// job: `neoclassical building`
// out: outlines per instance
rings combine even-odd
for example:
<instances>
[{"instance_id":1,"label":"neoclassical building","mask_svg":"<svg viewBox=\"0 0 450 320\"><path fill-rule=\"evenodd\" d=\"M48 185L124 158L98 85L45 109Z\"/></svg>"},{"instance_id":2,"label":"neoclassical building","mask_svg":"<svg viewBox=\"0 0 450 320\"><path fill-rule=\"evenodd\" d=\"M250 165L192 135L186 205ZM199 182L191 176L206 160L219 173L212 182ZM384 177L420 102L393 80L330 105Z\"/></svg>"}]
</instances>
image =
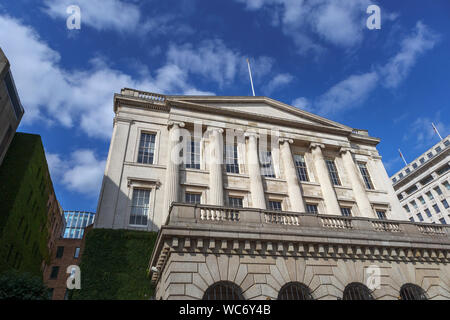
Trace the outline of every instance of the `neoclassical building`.
<instances>
[{"instance_id":1,"label":"neoclassical building","mask_svg":"<svg viewBox=\"0 0 450 320\"><path fill-rule=\"evenodd\" d=\"M149 264L158 299L207 299L228 298L251 299L345 299L450 298L449 240L447 227L428 224L415 224L406 219L376 148L380 140L369 136L367 131L349 127L265 97L167 96L124 88L114 99L114 128L95 223L95 228L119 228L159 231L157 243Z\"/></svg>"},{"instance_id":2,"label":"neoclassical building","mask_svg":"<svg viewBox=\"0 0 450 320\"><path fill-rule=\"evenodd\" d=\"M395 190L398 198L404 210L405 217L412 221L445 224L450 224L450 135L448 135L395 174L391 178Z\"/></svg>"}]
</instances>

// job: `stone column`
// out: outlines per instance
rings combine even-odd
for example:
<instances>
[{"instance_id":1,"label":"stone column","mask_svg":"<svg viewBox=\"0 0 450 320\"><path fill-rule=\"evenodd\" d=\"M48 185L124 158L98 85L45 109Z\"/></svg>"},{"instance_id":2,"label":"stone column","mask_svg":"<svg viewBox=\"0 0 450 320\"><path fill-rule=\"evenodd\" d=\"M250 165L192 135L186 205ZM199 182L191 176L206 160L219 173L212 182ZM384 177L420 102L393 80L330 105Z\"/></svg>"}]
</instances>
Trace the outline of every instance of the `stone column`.
<instances>
[{"instance_id":1,"label":"stone column","mask_svg":"<svg viewBox=\"0 0 450 320\"><path fill-rule=\"evenodd\" d=\"M288 188L288 193L292 211L299 212L305 212L305 206L303 197L301 191L301 189L295 166L292 153L290 146L294 141L291 139L280 138L279 141L280 143L281 155L284 166L286 179Z\"/></svg>"},{"instance_id":2,"label":"stone column","mask_svg":"<svg viewBox=\"0 0 450 320\"><path fill-rule=\"evenodd\" d=\"M341 215L340 207L337 198L334 188L331 181L325 161L323 157L322 149L325 147L323 144L315 143L311 143L310 148L315 166L317 174L318 181L320 184L325 204L326 210L325 214L334 215Z\"/></svg>"},{"instance_id":3,"label":"stone column","mask_svg":"<svg viewBox=\"0 0 450 320\"><path fill-rule=\"evenodd\" d=\"M168 138L167 161L166 173L164 191L165 192L164 197L165 210L164 217L161 224L165 224L172 202L176 202L179 201L179 193L180 183L179 166L181 162L181 158L179 155L181 148L180 140L181 134L181 129L186 125L182 122L169 121L168 126L169 134Z\"/></svg>"},{"instance_id":4,"label":"stone column","mask_svg":"<svg viewBox=\"0 0 450 320\"><path fill-rule=\"evenodd\" d=\"M247 159L250 181L250 187L252 202L254 208L266 209L265 195L263 185L260 168L258 153L258 148L257 144L258 136L256 133L249 132L244 134L248 140L247 147L248 145L247 155Z\"/></svg>"},{"instance_id":5,"label":"stone column","mask_svg":"<svg viewBox=\"0 0 450 320\"><path fill-rule=\"evenodd\" d=\"M209 157L208 161L209 165L209 192L208 203L213 205L224 206L223 172L222 174L223 153L223 129L214 127L208 127L207 131L209 132Z\"/></svg>"},{"instance_id":6,"label":"stone column","mask_svg":"<svg viewBox=\"0 0 450 320\"><path fill-rule=\"evenodd\" d=\"M341 148L340 151L344 166L350 180L356 202L360 212L362 216L374 219L375 215L366 192L366 188L359 171L353 159L350 148Z\"/></svg>"}]
</instances>

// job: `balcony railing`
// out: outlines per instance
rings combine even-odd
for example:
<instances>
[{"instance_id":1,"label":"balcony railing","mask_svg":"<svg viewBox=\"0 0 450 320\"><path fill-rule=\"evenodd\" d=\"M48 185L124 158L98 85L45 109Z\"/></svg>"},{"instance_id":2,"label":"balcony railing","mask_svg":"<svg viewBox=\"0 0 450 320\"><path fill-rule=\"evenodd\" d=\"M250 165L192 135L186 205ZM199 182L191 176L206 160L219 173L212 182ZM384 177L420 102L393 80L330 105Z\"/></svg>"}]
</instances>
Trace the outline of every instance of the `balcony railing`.
<instances>
[{"instance_id":1,"label":"balcony railing","mask_svg":"<svg viewBox=\"0 0 450 320\"><path fill-rule=\"evenodd\" d=\"M125 88L121 90L121 94L123 95L135 97L142 99L149 100L156 102L165 102L166 98L166 96L160 94L142 91L133 89Z\"/></svg>"},{"instance_id":2,"label":"balcony railing","mask_svg":"<svg viewBox=\"0 0 450 320\"><path fill-rule=\"evenodd\" d=\"M193 226L205 224L217 224L231 226L238 226L260 228L275 228L278 226L294 230L300 228L321 228L331 230L352 232L363 231L384 232L390 234L414 234L418 236L447 236L450 232L449 225L439 225L424 223L416 223L408 221L403 221L383 220L360 217L345 217L337 215L319 215L307 213L300 213L281 211L275 211L250 208L234 208L228 207L198 204L173 203L167 220L166 225L171 225L179 223L186 224Z\"/></svg>"}]
</instances>

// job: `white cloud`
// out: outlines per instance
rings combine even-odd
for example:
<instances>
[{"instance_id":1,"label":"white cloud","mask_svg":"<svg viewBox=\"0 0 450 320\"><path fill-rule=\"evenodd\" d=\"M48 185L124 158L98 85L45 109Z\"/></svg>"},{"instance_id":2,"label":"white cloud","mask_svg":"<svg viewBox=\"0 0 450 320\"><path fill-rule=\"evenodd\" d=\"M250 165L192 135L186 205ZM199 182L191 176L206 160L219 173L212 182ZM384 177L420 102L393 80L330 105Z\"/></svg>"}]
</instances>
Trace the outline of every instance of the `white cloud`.
<instances>
[{"instance_id":1,"label":"white cloud","mask_svg":"<svg viewBox=\"0 0 450 320\"><path fill-rule=\"evenodd\" d=\"M343 0L339 1L329 0L235 0L245 4L248 10L265 10L272 18L272 25L281 25L283 31L287 36L291 37L301 53L312 51L319 52L323 50L323 45L313 40L314 37L319 38L326 43L345 48L354 46L360 43L363 37L363 31L366 30L367 8L374 1L364 0Z\"/></svg>"},{"instance_id":2,"label":"white cloud","mask_svg":"<svg viewBox=\"0 0 450 320\"><path fill-rule=\"evenodd\" d=\"M105 168L106 160L98 159L92 150L84 149L80 149L71 153L67 159L62 159L61 155L57 154L47 153L46 156L53 181L61 183L67 189L87 196L96 197L99 193Z\"/></svg>"},{"instance_id":3,"label":"white cloud","mask_svg":"<svg viewBox=\"0 0 450 320\"><path fill-rule=\"evenodd\" d=\"M402 41L400 51L393 57L380 69L380 73L384 76L384 86L391 88L397 87L407 76L412 68L415 64L418 57L426 51L432 49L436 44L439 38L436 34L420 21L416 25L412 33Z\"/></svg>"},{"instance_id":4,"label":"white cloud","mask_svg":"<svg viewBox=\"0 0 450 320\"><path fill-rule=\"evenodd\" d=\"M376 88L378 79L378 75L374 72L357 75L353 75L331 87L327 92L320 97L314 107L317 113L324 115L329 115L358 106L361 103L366 99L372 90Z\"/></svg>"},{"instance_id":5,"label":"white cloud","mask_svg":"<svg viewBox=\"0 0 450 320\"><path fill-rule=\"evenodd\" d=\"M111 134L113 113L112 102L112 95L124 87L129 87L162 93L185 94L194 92L212 94L198 89L188 83L188 69L183 69L176 65L169 63L155 70L153 77L149 74L137 79L121 71L109 67L103 60L98 58L91 61L91 68L84 70L67 70L60 65L61 56L41 39L34 29L24 25L20 21L8 16L0 16L0 44L11 63L12 72L23 104L26 112L22 121L27 124L37 121L56 122L70 129L79 124L81 129L89 136L109 139Z\"/></svg>"},{"instance_id":6,"label":"white cloud","mask_svg":"<svg viewBox=\"0 0 450 320\"><path fill-rule=\"evenodd\" d=\"M309 104L310 106L310 104L309 100L303 97L299 97L299 98L294 99L291 104L293 106L297 107L297 108L309 111L310 109Z\"/></svg>"},{"instance_id":7,"label":"white cloud","mask_svg":"<svg viewBox=\"0 0 450 320\"><path fill-rule=\"evenodd\" d=\"M439 138L432 126L432 121L438 130L442 137L444 137L450 133L450 124L442 121L447 118L442 116L441 112L439 112L434 115L427 117L420 117L415 120L410 126L407 133L404 134L403 139L405 141L409 141L414 143L414 148L423 150L431 147L431 146L439 141Z\"/></svg>"},{"instance_id":8,"label":"white cloud","mask_svg":"<svg viewBox=\"0 0 450 320\"><path fill-rule=\"evenodd\" d=\"M341 81L334 85L323 94L313 101L315 102L309 106L309 110L324 116L327 116L359 107L379 85L381 82L385 87L394 88L400 85L406 78L411 70L417 62L419 56L432 49L439 39L439 36L432 31L425 25L419 21L410 34L403 39L398 53L397 53L385 64L376 68L372 71L360 74L354 74ZM304 98L299 98L293 101L300 106L305 102Z\"/></svg>"},{"instance_id":9,"label":"white cloud","mask_svg":"<svg viewBox=\"0 0 450 320\"><path fill-rule=\"evenodd\" d=\"M44 11L52 17L66 19L69 15L66 11L69 6L74 5L80 6L82 27L85 24L98 30L114 29L122 32L129 31L135 31L138 27L141 21L141 15L138 6L118 0L44 0Z\"/></svg>"},{"instance_id":10,"label":"white cloud","mask_svg":"<svg viewBox=\"0 0 450 320\"><path fill-rule=\"evenodd\" d=\"M287 73L280 73L282 74L278 74L269 81L268 84L263 87L263 91L266 95L270 95L273 91L281 87L290 83L291 83L294 78L293 76Z\"/></svg>"}]
</instances>

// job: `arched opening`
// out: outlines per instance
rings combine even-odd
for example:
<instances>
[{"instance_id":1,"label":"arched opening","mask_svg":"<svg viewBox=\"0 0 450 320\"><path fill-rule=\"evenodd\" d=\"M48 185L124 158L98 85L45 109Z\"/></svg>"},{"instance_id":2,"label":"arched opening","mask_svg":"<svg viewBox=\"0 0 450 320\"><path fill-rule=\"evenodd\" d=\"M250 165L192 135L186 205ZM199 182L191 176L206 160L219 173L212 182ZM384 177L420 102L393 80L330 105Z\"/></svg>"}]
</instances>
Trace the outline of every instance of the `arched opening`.
<instances>
[{"instance_id":1,"label":"arched opening","mask_svg":"<svg viewBox=\"0 0 450 320\"><path fill-rule=\"evenodd\" d=\"M428 299L424 290L419 286L411 283L407 283L402 286L400 290L400 299L403 300L428 300Z\"/></svg>"},{"instance_id":2,"label":"arched opening","mask_svg":"<svg viewBox=\"0 0 450 320\"><path fill-rule=\"evenodd\" d=\"M241 288L232 282L228 281L221 281L215 283L208 288L205 292L203 296L203 300L244 300Z\"/></svg>"},{"instance_id":3,"label":"arched opening","mask_svg":"<svg viewBox=\"0 0 450 320\"><path fill-rule=\"evenodd\" d=\"M355 283L351 283L346 286L343 295L343 300L374 300L374 299L369 288L363 284L361 283L353 282Z\"/></svg>"},{"instance_id":4,"label":"arched opening","mask_svg":"<svg viewBox=\"0 0 450 320\"><path fill-rule=\"evenodd\" d=\"M290 282L286 284L280 289L278 296L278 300L315 300L312 296L310 288L304 284L299 282Z\"/></svg>"}]
</instances>

